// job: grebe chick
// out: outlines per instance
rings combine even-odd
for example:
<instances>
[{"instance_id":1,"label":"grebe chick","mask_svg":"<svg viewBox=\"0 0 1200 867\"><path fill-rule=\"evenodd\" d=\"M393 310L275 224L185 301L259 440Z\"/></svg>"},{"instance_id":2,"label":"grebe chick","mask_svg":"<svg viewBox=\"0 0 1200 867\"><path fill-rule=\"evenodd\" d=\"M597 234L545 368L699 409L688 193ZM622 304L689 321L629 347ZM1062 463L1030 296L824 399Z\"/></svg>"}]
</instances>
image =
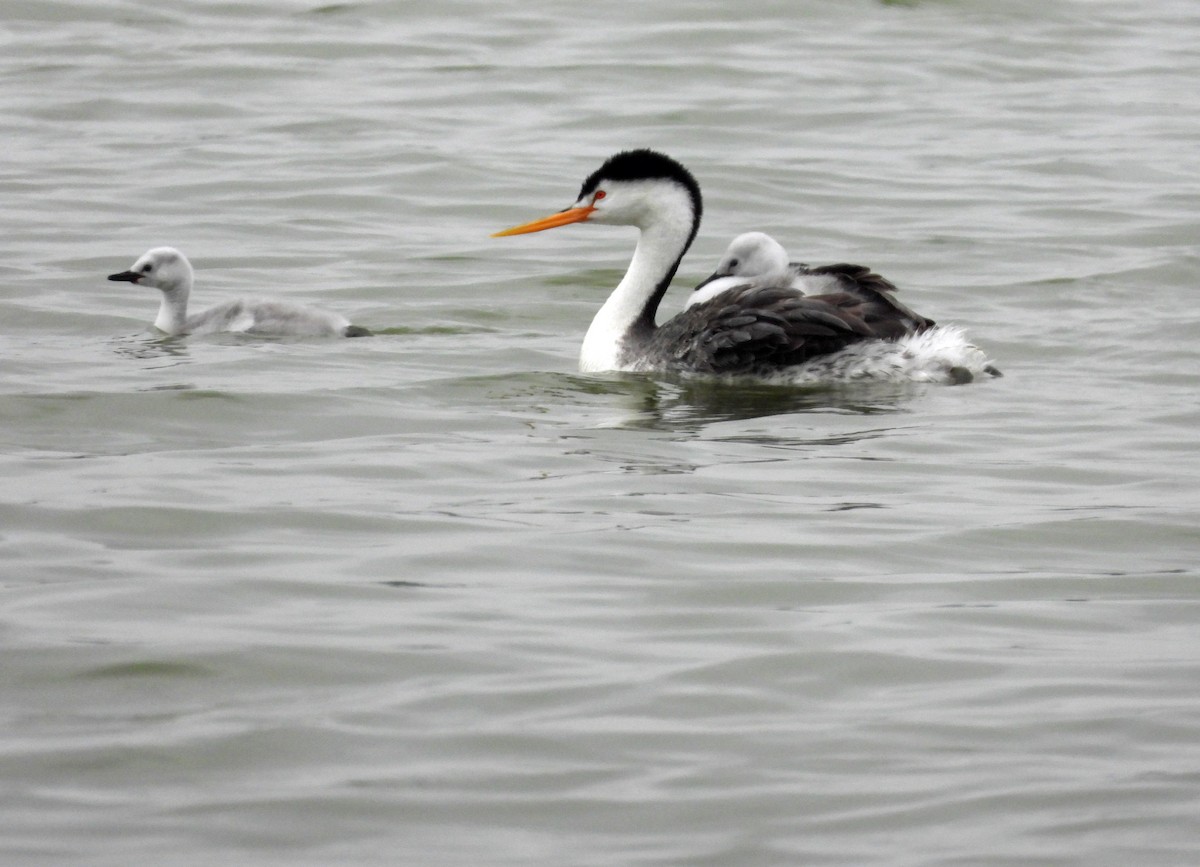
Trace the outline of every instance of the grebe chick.
<instances>
[{"instance_id":1,"label":"grebe chick","mask_svg":"<svg viewBox=\"0 0 1200 867\"><path fill-rule=\"evenodd\" d=\"M159 289L163 295L154 326L169 335L204 334L220 332L240 332L265 336L354 337L371 335L368 330L352 324L341 314L287 300L231 300L199 313L187 315L188 300L194 281L194 269L183 253L171 247L157 247L144 253L129 270L107 276L109 281L129 282Z\"/></svg>"}]
</instances>

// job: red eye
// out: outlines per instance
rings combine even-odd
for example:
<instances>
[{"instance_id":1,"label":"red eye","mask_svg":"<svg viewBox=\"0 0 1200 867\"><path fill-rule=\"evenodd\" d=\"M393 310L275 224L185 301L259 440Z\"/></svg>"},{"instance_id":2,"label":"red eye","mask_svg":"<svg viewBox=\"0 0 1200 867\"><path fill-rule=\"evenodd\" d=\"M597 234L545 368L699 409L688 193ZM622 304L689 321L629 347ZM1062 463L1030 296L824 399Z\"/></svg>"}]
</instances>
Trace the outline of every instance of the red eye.
<instances>
[{"instance_id":1,"label":"red eye","mask_svg":"<svg viewBox=\"0 0 1200 867\"><path fill-rule=\"evenodd\" d=\"M606 191L600 190L595 193L593 201L597 201L606 197Z\"/></svg>"}]
</instances>

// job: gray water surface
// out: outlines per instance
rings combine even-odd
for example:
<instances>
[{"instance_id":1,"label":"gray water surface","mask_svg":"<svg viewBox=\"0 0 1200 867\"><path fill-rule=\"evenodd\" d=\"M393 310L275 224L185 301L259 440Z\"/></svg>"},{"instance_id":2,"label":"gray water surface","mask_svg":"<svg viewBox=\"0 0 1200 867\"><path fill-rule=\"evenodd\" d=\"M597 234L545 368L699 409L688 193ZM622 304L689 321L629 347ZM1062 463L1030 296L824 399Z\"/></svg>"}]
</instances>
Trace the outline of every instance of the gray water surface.
<instances>
[{"instance_id":1,"label":"gray water surface","mask_svg":"<svg viewBox=\"0 0 1200 867\"><path fill-rule=\"evenodd\" d=\"M651 4L360 3L0 1L0 862L17 865L1089 865L1193 865L1200 856L1200 462L1199 458L1200 8L1191 2L775 2ZM976 385L794 389L576 373L581 335L632 253L633 230L592 225L499 240L488 233L571 204L582 179L617 149L652 145L684 161L705 189L706 219L663 310L675 310L736 233L768 230L802 261L866 263L896 282L915 310L965 329L1007 376ZM160 243L181 247L197 267L196 305L261 293L326 305L379 333L358 341L162 338L152 332L156 292L103 279Z\"/></svg>"}]
</instances>

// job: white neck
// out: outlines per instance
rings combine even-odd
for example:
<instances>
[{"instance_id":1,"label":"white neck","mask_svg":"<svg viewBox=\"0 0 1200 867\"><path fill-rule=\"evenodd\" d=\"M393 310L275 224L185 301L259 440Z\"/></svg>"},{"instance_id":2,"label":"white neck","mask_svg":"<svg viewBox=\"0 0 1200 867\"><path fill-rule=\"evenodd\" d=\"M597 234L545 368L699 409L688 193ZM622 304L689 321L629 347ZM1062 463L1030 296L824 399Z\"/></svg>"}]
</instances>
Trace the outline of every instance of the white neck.
<instances>
[{"instance_id":1,"label":"white neck","mask_svg":"<svg viewBox=\"0 0 1200 867\"><path fill-rule=\"evenodd\" d=\"M191 286L186 283L169 289L161 289L162 297L159 310L154 323L156 328L170 335L177 335L183 333L186 327L188 298Z\"/></svg>"},{"instance_id":2,"label":"white neck","mask_svg":"<svg viewBox=\"0 0 1200 867\"><path fill-rule=\"evenodd\" d=\"M654 295L655 291L685 251L692 229L690 202L687 208L665 208L642 227L634 254L626 274L593 319L583 341L580 357L580 370L584 372L612 371L632 368L632 360L626 357L626 338ZM660 299L654 299L654 308Z\"/></svg>"}]
</instances>

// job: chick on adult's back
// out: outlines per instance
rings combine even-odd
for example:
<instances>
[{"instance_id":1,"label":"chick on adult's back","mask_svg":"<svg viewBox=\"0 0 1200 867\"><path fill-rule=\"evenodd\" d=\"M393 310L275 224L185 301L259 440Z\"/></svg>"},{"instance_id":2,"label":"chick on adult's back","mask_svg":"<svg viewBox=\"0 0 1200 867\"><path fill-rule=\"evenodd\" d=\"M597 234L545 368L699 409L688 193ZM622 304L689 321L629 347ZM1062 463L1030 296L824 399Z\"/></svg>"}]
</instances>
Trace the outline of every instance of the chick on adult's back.
<instances>
[{"instance_id":1,"label":"chick on adult's back","mask_svg":"<svg viewBox=\"0 0 1200 867\"><path fill-rule=\"evenodd\" d=\"M735 238L724 253L713 274L696 286L685 302L685 309L704 302L729 289L745 285L752 280L766 285L787 286L806 293L813 291L799 278L806 265L790 262L786 249L768 234L760 232L747 232Z\"/></svg>"},{"instance_id":2,"label":"chick on adult's back","mask_svg":"<svg viewBox=\"0 0 1200 867\"><path fill-rule=\"evenodd\" d=\"M894 297L898 287L866 266L845 263L815 266L790 261L785 248L770 235L760 232L747 232L735 238L724 253L713 274L700 283L685 302L685 309L704 303L731 289L748 286L787 287L853 315L871 326L878 338L893 339L932 328L936 323L905 306Z\"/></svg>"},{"instance_id":3,"label":"chick on adult's back","mask_svg":"<svg viewBox=\"0 0 1200 867\"><path fill-rule=\"evenodd\" d=\"M194 268L181 251L170 247L158 247L147 251L126 271L110 275L107 279L154 287L162 292L160 307L154 323L155 327L169 335L204 334L222 332L239 332L265 336L332 337L370 336L368 329L353 325L343 316L337 313L291 301L278 299L248 300L239 299L226 302L199 313L188 315L188 301L194 281Z\"/></svg>"}]
</instances>

